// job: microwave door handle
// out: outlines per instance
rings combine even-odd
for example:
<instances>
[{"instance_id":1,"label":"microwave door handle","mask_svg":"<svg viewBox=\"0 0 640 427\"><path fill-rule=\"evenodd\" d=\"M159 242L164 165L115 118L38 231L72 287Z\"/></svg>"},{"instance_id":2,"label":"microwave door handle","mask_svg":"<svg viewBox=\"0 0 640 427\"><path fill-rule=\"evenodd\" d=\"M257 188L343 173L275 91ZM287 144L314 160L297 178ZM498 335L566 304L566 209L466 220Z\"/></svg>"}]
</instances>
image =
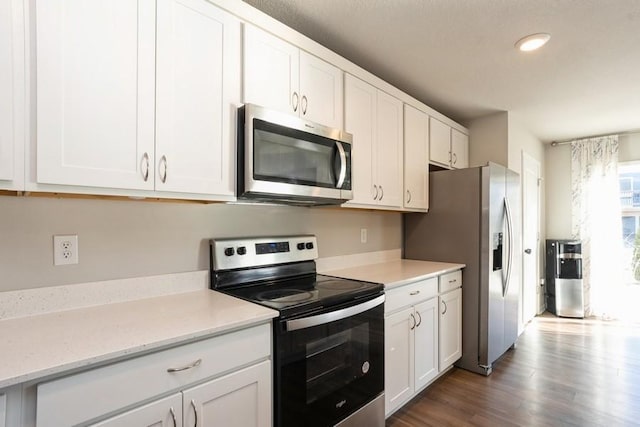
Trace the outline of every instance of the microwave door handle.
<instances>
[{"instance_id":1,"label":"microwave door handle","mask_svg":"<svg viewBox=\"0 0 640 427\"><path fill-rule=\"evenodd\" d=\"M347 163L346 154L341 142L335 140L337 151L340 157L340 171L338 175L338 180L335 188L341 188L344 183L346 176Z\"/></svg>"}]
</instances>

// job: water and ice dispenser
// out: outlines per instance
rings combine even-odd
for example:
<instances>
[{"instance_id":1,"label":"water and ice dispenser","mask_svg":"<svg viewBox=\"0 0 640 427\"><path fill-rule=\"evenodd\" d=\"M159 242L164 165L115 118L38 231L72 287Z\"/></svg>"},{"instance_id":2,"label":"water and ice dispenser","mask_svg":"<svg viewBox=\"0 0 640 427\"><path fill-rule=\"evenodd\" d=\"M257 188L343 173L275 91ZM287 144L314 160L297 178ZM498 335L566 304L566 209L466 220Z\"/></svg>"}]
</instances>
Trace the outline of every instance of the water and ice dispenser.
<instances>
[{"instance_id":1,"label":"water and ice dispenser","mask_svg":"<svg viewBox=\"0 0 640 427\"><path fill-rule=\"evenodd\" d=\"M582 271L582 249L581 242L573 240L546 240L546 299L548 311L558 316L584 318L584 305Z\"/></svg>"}]
</instances>

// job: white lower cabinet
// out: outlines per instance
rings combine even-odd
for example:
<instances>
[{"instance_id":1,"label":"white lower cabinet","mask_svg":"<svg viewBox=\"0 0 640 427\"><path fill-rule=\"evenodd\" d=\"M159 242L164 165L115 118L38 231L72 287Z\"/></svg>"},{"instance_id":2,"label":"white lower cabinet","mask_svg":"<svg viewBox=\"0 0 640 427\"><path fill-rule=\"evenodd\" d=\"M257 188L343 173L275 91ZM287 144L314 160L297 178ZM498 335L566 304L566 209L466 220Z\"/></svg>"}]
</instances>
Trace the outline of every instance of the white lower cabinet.
<instances>
[{"instance_id":1,"label":"white lower cabinet","mask_svg":"<svg viewBox=\"0 0 640 427\"><path fill-rule=\"evenodd\" d=\"M223 377L189 389L183 392L183 406L185 426L210 426L219 425L229 427L266 427L271 426L271 365L270 361L266 361Z\"/></svg>"},{"instance_id":2,"label":"white lower cabinet","mask_svg":"<svg viewBox=\"0 0 640 427\"><path fill-rule=\"evenodd\" d=\"M179 427L183 425L182 420L183 411L182 402L182 393L177 393L167 397L153 402L95 424L92 426L99 427L126 427L130 426L151 427Z\"/></svg>"},{"instance_id":3,"label":"white lower cabinet","mask_svg":"<svg viewBox=\"0 0 640 427\"><path fill-rule=\"evenodd\" d=\"M462 353L462 289L458 288L454 290L446 293L439 296L440 307L439 320L439 365L441 370L446 368L451 365L461 357Z\"/></svg>"},{"instance_id":4,"label":"white lower cabinet","mask_svg":"<svg viewBox=\"0 0 640 427\"><path fill-rule=\"evenodd\" d=\"M423 389L461 357L461 288L461 270L440 276L412 283L386 291L385 316L385 416L389 416Z\"/></svg>"},{"instance_id":5,"label":"white lower cabinet","mask_svg":"<svg viewBox=\"0 0 640 427\"><path fill-rule=\"evenodd\" d=\"M385 317L385 415L389 415L412 397L419 390L428 384L438 373L438 352L437 279L434 278L408 285L387 292L387 301L385 309L388 313Z\"/></svg>"},{"instance_id":6,"label":"white lower cabinet","mask_svg":"<svg viewBox=\"0 0 640 427\"><path fill-rule=\"evenodd\" d=\"M114 426L196 426L267 427L272 424L271 359L271 324L264 324L214 337L73 374L37 385L36 427L76 425Z\"/></svg>"},{"instance_id":7,"label":"white lower cabinet","mask_svg":"<svg viewBox=\"0 0 640 427\"><path fill-rule=\"evenodd\" d=\"M151 427L172 427L201 425L206 426L222 425L228 427L267 427L271 425L271 388L270 384L271 366L270 361L265 361L222 377L188 389L134 409L93 425L97 427L127 427L132 426Z\"/></svg>"}]
</instances>

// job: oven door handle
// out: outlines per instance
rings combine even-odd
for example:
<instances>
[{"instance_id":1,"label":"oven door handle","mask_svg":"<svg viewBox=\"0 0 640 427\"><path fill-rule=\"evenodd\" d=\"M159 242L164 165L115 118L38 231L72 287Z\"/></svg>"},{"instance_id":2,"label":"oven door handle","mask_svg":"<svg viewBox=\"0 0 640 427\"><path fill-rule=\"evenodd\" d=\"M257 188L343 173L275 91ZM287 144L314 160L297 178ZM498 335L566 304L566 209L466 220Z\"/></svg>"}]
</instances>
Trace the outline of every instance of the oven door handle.
<instances>
[{"instance_id":1,"label":"oven door handle","mask_svg":"<svg viewBox=\"0 0 640 427\"><path fill-rule=\"evenodd\" d=\"M373 299L357 305L339 310L308 317L286 321L286 325L287 331L292 331L307 328L324 324L349 317L359 314L384 303L385 299L385 295L382 295Z\"/></svg>"}]
</instances>

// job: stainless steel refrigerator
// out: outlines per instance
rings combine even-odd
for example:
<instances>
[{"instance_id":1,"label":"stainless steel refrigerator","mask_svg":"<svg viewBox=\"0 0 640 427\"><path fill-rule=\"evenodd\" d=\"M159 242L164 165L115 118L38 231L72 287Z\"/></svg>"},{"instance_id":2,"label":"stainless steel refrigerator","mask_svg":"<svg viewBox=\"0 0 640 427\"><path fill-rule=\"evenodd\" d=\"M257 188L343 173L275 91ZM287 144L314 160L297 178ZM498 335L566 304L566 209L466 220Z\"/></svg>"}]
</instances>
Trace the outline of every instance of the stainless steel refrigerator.
<instances>
[{"instance_id":1,"label":"stainless steel refrigerator","mask_svg":"<svg viewBox=\"0 0 640 427\"><path fill-rule=\"evenodd\" d=\"M404 215L404 258L412 259L464 263L463 276L463 301L462 312L463 332L462 357L455 365L486 376L491 373L494 362L515 344L518 334L518 313L520 286L520 252L521 244L519 175L501 165L490 163L483 167L433 172L429 173L429 212L425 214L412 213Z\"/></svg>"}]
</instances>

